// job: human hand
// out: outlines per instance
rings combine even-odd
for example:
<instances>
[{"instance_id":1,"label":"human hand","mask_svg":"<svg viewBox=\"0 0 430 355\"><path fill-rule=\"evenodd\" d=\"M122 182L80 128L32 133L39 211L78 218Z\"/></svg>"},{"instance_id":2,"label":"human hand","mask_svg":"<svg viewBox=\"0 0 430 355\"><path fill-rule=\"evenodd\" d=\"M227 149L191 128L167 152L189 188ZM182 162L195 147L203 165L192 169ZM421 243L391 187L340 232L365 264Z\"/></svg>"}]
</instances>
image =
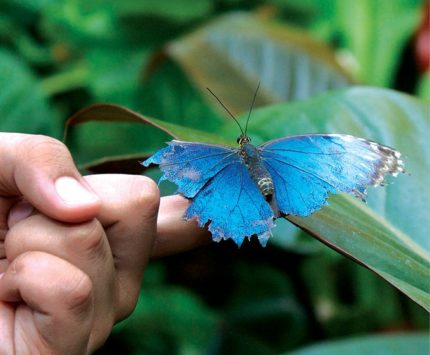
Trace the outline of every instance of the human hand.
<instances>
[{"instance_id":1,"label":"human hand","mask_svg":"<svg viewBox=\"0 0 430 355\"><path fill-rule=\"evenodd\" d=\"M144 267L150 254L160 255L186 249L194 245L202 233L194 224L186 223L175 217L181 215L187 204L185 200L175 196L163 199L159 221L159 238L152 251L152 244L156 235L156 221L158 202L158 191L153 182L144 177L116 175L90 176L84 180L79 176L67 151L61 143L42 137L6 134L0 134L0 167L9 164L0 174L0 272L5 272L0 281L0 353L89 353L96 349L107 337L114 322L127 316L134 308ZM68 191L61 191L70 181L57 183L61 176L74 177ZM23 197L38 209L26 219L31 204L20 202ZM70 195L70 202L63 198L74 188L79 190ZM78 182L88 194L76 187ZM182 235L186 238L175 238Z\"/></svg>"}]
</instances>

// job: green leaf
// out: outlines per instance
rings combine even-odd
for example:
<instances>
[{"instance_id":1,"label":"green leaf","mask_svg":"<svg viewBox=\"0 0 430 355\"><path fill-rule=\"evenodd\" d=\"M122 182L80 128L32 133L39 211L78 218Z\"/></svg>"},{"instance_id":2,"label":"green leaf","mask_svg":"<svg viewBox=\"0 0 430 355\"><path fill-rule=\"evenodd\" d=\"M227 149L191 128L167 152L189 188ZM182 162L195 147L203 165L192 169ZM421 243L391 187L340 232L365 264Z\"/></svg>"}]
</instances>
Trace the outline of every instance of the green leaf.
<instances>
[{"instance_id":1,"label":"green leaf","mask_svg":"<svg viewBox=\"0 0 430 355\"><path fill-rule=\"evenodd\" d=\"M227 307L224 307L223 316L225 326L223 335L229 345L243 346L243 337L266 338L271 339L270 343L271 349L261 353L273 353L275 349L283 349L286 345L291 348L300 344L306 331L307 322L304 309L296 297L296 293L290 279L290 275L282 270L259 263L247 263L238 260L233 271L236 276L237 284ZM276 324L276 331L266 325L269 324ZM288 337L278 337L274 334L288 334Z\"/></svg>"},{"instance_id":2,"label":"green leaf","mask_svg":"<svg viewBox=\"0 0 430 355\"><path fill-rule=\"evenodd\" d=\"M139 86L140 74L142 70L142 64L147 60L149 50L142 50L134 48L130 49L126 48L96 48L88 50L86 54L86 63L88 63L88 71L89 73L87 81L89 87L94 97L95 102L105 102L116 103L128 106L133 104L135 93Z\"/></svg>"},{"instance_id":3,"label":"green leaf","mask_svg":"<svg viewBox=\"0 0 430 355\"><path fill-rule=\"evenodd\" d=\"M13 5L18 6L24 9L30 10L36 12L43 10L48 6L56 1L57 0L7 0L6 2Z\"/></svg>"},{"instance_id":4,"label":"green leaf","mask_svg":"<svg viewBox=\"0 0 430 355\"><path fill-rule=\"evenodd\" d=\"M158 47L173 36L191 21L206 15L211 8L210 0L199 1L198 4L186 0L182 0L178 3L167 3L153 0L135 1L96 0L90 2L83 0L54 1L44 12L43 31L51 38L76 52L77 57L87 49L119 49L130 46L139 48Z\"/></svg>"},{"instance_id":5,"label":"green leaf","mask_svg":"<svg viewBox=\"0 0 430 355\"><path fill-rule=\"evenodd\" d=\"M113 0L107 1L103 1L110 3L121 16L137 16L141 15L148 16L154 16L180 22L190 21L208 15L212 8L212 2L209 0L199 0L198 2L191 0L177 0L173 2L168 2L156 0L134 1L136 0L124 0L120 2Z\"/></svg>"},{"instance_id":6,"label":"green leaf","mask_svg":"<svg viewBox=\"0 0 430 355\"><path fill-rule=\"evenodd\" d=\"M60 130L60 123L50 106L36 78L25 63L19 58L4 49L0 49L0 118L0 130L13 132L46 134L58 137Z\"/></svg>"},{"instance_id":7,"label":"green leaf","mask_svg":"<svg viewBox=\"0 0 430 355\"><path fill-rule=\"evenodd\" d=\"M421 79L419 83L417 92L418 96L427 101L428 102L430 102L430 71L428 71Z\"/></svg>"},{"instance_id":8,"label":"green leaf","mask_svg":"<svg viewBox=\"0 0 430 355\"><path fill-rule=\"evenodd\" d=\"M117 37L117 27L116 18L113 9L109 4L102 2L97 3L80 0L70 0L66 1L59 1L53 2L44 12L44 19L43 28L47 33L54 34L54 38L59 41L77 46L85 44L93 45L97 41L104 41L115 40Z\"/></svg>"},{"instance_id":9,"label":"green leaf","mask_svg":"<svg viewBox=\"0 0 430 355\"><path fill-rule=\"evenodd\" d=\"M160 69L152 73L149 68L157 66L157 62L164 59L161 57L151 61L147 68L148 78L142 86L139 91L138 101L135 106L140 111L152 117L159 117L167 121L181 125L191 127L197 127L203 131L216 131L226 120L210 108L200 94L189 81L179 66L171 61L167 61Z\"/></svg>"},{"instance_id":10,"label":"green leaf","mask_svg":"<svg viewBox=\"0 0 430 355\"><path fill-rule=\"evenodd\" d=\"M207 86L220 95L223 102L233 113L248 111L257 82L261 82L261 88L256 102L257 106L292 100L302 99L332 89L347 86L349 79L339 65L330 49L300 31L243 13L234 13L222 17L194 32L170 43L167 47L167 53L180 64L189 77L203 93ZM211 97L209 103L217 104Z\"/></svg>"},{"instance_id":11,"label":"green leaf","mask_svg":"<svg viewBox=\"0 0 430 355\"><path fill-rule=\"evenodd\" d=\"M423 248L430 252L430 241L428 234L430 221L428 209L430 202L430 185L426 182L430 180L430 151L427 140L430 135L430 122L428 118L429 105L412 97L388 90L362 87L357 87L321 96L311 100L269 107L254 111L248 128L255 145L277 137L307 133L338 133L349 134L369 139L393 147L402 153L408 175L402 175L384 188L373 188L369 190L368 204L376 214L382 217L398 229L410 237ZM229 132L234 128L231 123L225 132Z\"/></svg>"},{"instance_id":12,"label":"green leaf","mask_svg":"<svg viewBox=\"0 0 430 355\"><path fill-rule=\"evenodd\" d=\"M330 12L332 16L330 20L335 26L334 30L343 36L342 40L347 48L351 50L358 63L358 78L366 83L373 85L389 86L394 77L393 73L397 68L404 47L418 25L417 19L422 3L418 1L386 0L375 1L371 0L353 1L354 2L337 0L335 11Z\"/></svg>"},{"instance_id":13,"label":"green leaf","mask_svg":"<svg viewBox=\"0 0 430 355\"><path fill-rule=\"evenodd\" d=\"M395 229L391 224L384 220L373 211L358 201L351 197L343 195L330 198L330 208L324 208L307 218L302 218L290 216L288 218L291 222L304 229L327 245L367 267L405 293L416 302L430 311L430 286L428 282L430 278L430 255L414 242L412 238Z\"/></svg>"},{"instance_id":14,"label":"green leaf","mask_svg":"<svg viewBox=\"0 0 430 355\"><path fill-rule=\"evenodd\" d=\"M193 294L177 287L159 287L155 288L146 288L144 292L140 293L136 309L130 317L114 328L113 336L119 339L126 339L130 348L128 353L138 354L142 353L163 354L170 353L173 348L181 354L201 354L206 352L216 334L218 322L217 316L209 309Z\"/></svg>"},{"instance_id":15,"label":"green leaf","mask_svg":"<svg viewBox=\"0 0 430 355\"><path fill-rule=\"evenodd\" d=\"M385 188L369 189L368 207L349 196L337 196L329 199L330 206L307 218L288 217L290 220L333 248L347 255L375 272L401 290L426 309L430 311L430 286L428 282L430 275L430 242L428 238L430 223L428 208L430 204L430 188L426 182L430 180L430 150L425 141L430 134L430 123L427 117L428 105L411 97L387 90L367 88L354 88L343 91L325 95L309 101L271 107L255 111L249 126L249 131L254 133L254 141L260 142L284 135L306 133L346 133L371 139L396 148L402 152L410 176L402 176ZM275 236L273 241L279 244Z\"/></svg>"},{"instance_id":16,"label":"green leaf","mask_svg":"<svg viewBox=\"0 0 430 355\"><path fill-rule=\"evenodd\" d=\"M149 118L131 110L121 106L112 104L95 104L78 112L67 120L66 124L65 137L66 140L69 128L81 124L94 121L105 122L118 122L141 123L156 127L169 135L173 138L192 141L196 139L206 142L211 142L216 141L221 144L226 144L225 140L217 136L194 129L177 125L172 123L166 122L153 118Z\"/></svg>"},{"instance_id":17,"label":"green leaf","mask_svg":"<svg viewBox=\"0 0 430 355\"><path fill-rule=\"evenodd\" d=\"M95 172L119 172L138 173L144 168L137 162L148 156L165 142L173 138L193 141L218 142L225 145L229 142L212 134L147 117L121 106L112 104L95 104L78 112L67 120L65 128L64 139L80 167Z\"/></svg>"},{"instance_id":18,"label":"green leaf","mask_svg":"<svg viewBox=\"0 0 430 355\"><path fill-rule=\"evenodd\" d=\"M381 335L359 337L317 344L284 354L293 355L335 355L339 354L360 355L364 354L369 355L402 355L406 354L425 355L429 353L430 345L428 334L420 333L405 334Z\"/></svg>"},{"instance_id":19,"label":"green leaf","mask_svg":"<svg viewBox=\"0 0 430 355\"><path fill-rule=\"evenodd\" d=\"M421 326L416 325L417 329L425 328L427 323L427 314L412 301L406 301L390 283L382 282L378 275L341 256L325 247L326 252L311 256L305 260L301 274L306 283L306 289L314 308L316 317L322 326L326 338L331 338L360 333L366 330L380 329L398 323L402 317L403 311L401 303L407 303L422 316ZM384 307L380 306L380 299L384 299ZM319 278L315 275L324 275Z\"/></svg>"}]
</instances>

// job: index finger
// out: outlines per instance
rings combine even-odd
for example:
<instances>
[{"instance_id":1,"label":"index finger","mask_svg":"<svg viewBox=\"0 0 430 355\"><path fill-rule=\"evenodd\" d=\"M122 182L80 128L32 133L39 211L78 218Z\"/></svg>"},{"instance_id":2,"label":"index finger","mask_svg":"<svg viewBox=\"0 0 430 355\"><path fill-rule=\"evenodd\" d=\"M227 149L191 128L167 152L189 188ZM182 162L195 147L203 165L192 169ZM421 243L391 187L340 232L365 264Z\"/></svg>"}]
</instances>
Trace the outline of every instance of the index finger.
<instances>
[{"instance_id":1,"label":"index finger","mask_svg":"<svg viewBox=\"0 0 430 355\"><path fill-rule=\"evenodd\" d=\"M207 244L211 241L210 234L207 228L200 228L195 220L185 221L182 217L189 205L189 201L185 198L179 195L162 197L160 201L159 213L157 223L157 235L151 253L151 257L159 257L173 254L193 249L199 246Z\"/></svg>"}]
</instances>

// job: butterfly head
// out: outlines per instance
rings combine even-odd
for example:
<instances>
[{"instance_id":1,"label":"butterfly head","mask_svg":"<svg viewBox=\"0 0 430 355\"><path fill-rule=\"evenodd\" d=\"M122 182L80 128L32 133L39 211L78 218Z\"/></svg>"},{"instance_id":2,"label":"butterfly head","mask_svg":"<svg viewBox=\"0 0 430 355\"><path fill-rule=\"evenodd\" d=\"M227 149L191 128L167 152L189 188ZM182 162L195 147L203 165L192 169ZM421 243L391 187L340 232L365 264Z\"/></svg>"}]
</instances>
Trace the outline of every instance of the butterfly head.
<instances>
[{"instance_id":1,"label":"butterfly head","mask_svg":"<svg viewBox=\"0 0 430 355\"><path fill-rule=\"evenodd\" d=\"M215 98L221 105L236 123L241 131L241 135L237 138L237 143L242 147L246 144L247 144L251 142L251 138L246 135L247 131L248 124L251 114L253 106L254 106L257 94L260 84L260 82L259 82L255 91L246 122L245 128L243 131L242 127L239 122L236 118L213 92L208 88L206 88Z\"/></svg>"},{"instance_id":2,"label":"butterfly head","mask_svg":"<svg viewBox=\"0 0 430 355\"><path fill-rule=\"evenodd\" d=\"M244 134L242 134L237 138L237 142L241 147L246 144L251 142L251 138L248 136Z\"/></svg>"}]
</instances>

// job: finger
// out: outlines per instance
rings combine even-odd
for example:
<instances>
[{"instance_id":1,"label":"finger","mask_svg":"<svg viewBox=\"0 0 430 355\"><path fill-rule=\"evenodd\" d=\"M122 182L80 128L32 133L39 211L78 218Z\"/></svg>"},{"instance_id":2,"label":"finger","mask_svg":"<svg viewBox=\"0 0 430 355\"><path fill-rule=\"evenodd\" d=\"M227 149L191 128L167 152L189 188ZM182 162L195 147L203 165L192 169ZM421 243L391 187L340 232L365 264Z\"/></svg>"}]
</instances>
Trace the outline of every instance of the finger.
<instances>
[{"instance_id":1,"label":"finger","mask_svg":"<svg viewBox=\"0 0 430 355\"><path fill-rule=\"evenodd\" d=\"M95 342L99 344L109 333L116 317L115 308L117 304L114 264L106 235L102 226L96 219L80 224L67 224L53 220L41 214L35 214L15 224L9 231L6 237L5 246L7 258L12 263L22 255L35 251L46 253L62 259L77 267L89 277L94 287L94 299L97 301L94 306L94 312L97 318L98 326L94 331L91 343Z\"/></svg>"},{"instance_id":2,"label":"finger","mask_svg":"<svg viewBox=\"0 0 430 355\"><path fill-rule=\"evenodd\" d=\"M4 242L5 238L10 226L27 217L31 214L34 209L29 203L25 202L19 202L19 199L4 199L0 198L0 272L2 272L7 268L8 262L6 259L6 255ZM10 212L13 210L15 212Z\"/></svg>"},{"instance_id":3,"label":"finger","mask_svg":"<svg viewBox=\"0 0 430 355\"><path fill-rule=\"evenodd\" d=\"M93 218L98 213L100 205L99 199L80 175L67 148L60 142L50 137L20 134L0 133L0 164L2 168L0 172L0 196L7 197L23 196L36 208L52 218L67 222L79 222Z\"/></svg>"},{"instance_id":4,"label":"finger","mask_svg":"<svg viewBox=\"0 0 430 355\"><path fill-rule=\"evenodd\" d=\"M120 286L119 291L119 307L117 319L121 319L128 315L134 308L139 290L144 269L149 257L156 234L156 225L159 202L159 191L157 185L150 179L146 177L133 175L93 175L84 177L92 188L101 198L102 203L101 212L97 217L104 226L114 258L118 282Z\"/></svg>"},{"instance_id":5,"label":"finger","mask_svg":"<svg viewBox=\"0 0 430 355\"><path fill-rule=\"evenodd\" d=\"M2 254L1 249L2 242L4 241L6 233L7 233L8 229L8 218L9 210L10 212L12 206L17 203L18 199L12 198L4 198L0 196L0 258L4 257L4 254Z\"/></svg>"},{"instance_id":6,"label":"finger","mask_svg":"<svg viewBox=\"0 0 430 355\"><path fill-rule=\"evenodd\" d=\"M0 317L1 321L0 326L0 354L14 354L15 350L14 331L15 307L8 303L0 300Z\"/></svg>"},{"instance_id":7,"label":"finger","mask_svg":"<svg viewBox=\"0 0 430 355\"><path fill-rule=\"evenodd\" d=\"M35 210L33 206L28 202L23 200L21 200L13 205L9 212L7 221L8 229L20 221L26 218L32 214Z\"/></svg>"},{"instance_id":8,"label":"finger","mask_svg":"<svg viewBox=\"0 0 430 355\"><path fill-rule=\"evenodd\" d=\"M192 249L210 242L210 234L206 228L199 228L195 220L187 221L183 220L183 216L189 205L188 200L178 195L174 195L161 198L158 218L158 225L157 236L151 253L151 257L158 257L177 253Z\"/></svg>"},{"instance_id":9,"label":"finger","mask_svg":"<svg viewBox=\"0 0 430 355\"><path fill-rule=\"evenodd\" d=\"M66 261L49 254L38 252L28 252L15 259L0 279L0 300L7 302L25 302L30 308L21 303L15 311L16 316L14 327L14 336L22 336L30 331L36 332L35 336L24 340L37 339L37 344L27 343L28 349L15 349L25 353L32 353L34 349L41 349L40 353L86 353L93 320L93 291L91 281L86 274Z\"/></svg>"},{"instance_id":10,"label":"finger","mask_svg":"<svg viewBox=\"0 0 430 355\"><path fill-rule=\"evenodd\" d=\"M156 232L156 219L159 200L158 189L153 181L145 177L121 175L95 175L87 178L95 192L102 197L101 211L97 218L105 226L105 230L110 246L110 250L106 238L104 245L100 239L102 233L95 233L94 221L78 225L66 225L49 219L41 215L34 215L15 224L9 231L6 238L6 253L10 260L27 251L34 250L45 251L69 261L88 273L95 283L105 280L101 277L107 275L114 266L106 264L102 266L104 260L114 257L117 278L116 282L120 285L118 293L116 320L121 319L130 313L135 306L143 272ZM107 299L106 301L98 304L109 303ZM95 226L101 228L100 223ZM105 291L111 295L112 291Z\"/></svg>"},{"instance_id":11,"label":"finger","mask_svg":"<svg viewBox=\"0 0 430 355\"><path fill-rule=\"evenodd\" d=\"M9 264L10 263L6 260L8 259L0 259L0 274L4 272L7 268Z\"/></svg>"}]
</instances>

